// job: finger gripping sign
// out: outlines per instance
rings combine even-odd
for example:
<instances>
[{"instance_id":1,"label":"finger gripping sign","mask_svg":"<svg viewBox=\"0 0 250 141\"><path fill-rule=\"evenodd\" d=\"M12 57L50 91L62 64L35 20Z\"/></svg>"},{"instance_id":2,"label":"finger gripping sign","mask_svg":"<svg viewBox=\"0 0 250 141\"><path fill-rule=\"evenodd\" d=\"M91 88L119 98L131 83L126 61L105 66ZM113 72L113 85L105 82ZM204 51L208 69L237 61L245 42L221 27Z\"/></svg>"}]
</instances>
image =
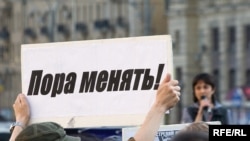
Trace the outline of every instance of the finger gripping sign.
<instances>
[{"instance_id":1,"label":"finger gripping sign","mask_svg":"<svg viewBox=\"0 0 250 141\"><path fill-rule=\"evenodd\" d=\"M26 95L31 107L31 123L46 121L54 121L61 124L64 127L75 127L116 126L140 125L154 100L157 89L167 72L172 74L173 65L171 39L169 35L162 35L158 36L133 37L125 38L82 41L63 42L34 44L25 44L21 46L22 92Z\"/></svg>"}]
</instances>

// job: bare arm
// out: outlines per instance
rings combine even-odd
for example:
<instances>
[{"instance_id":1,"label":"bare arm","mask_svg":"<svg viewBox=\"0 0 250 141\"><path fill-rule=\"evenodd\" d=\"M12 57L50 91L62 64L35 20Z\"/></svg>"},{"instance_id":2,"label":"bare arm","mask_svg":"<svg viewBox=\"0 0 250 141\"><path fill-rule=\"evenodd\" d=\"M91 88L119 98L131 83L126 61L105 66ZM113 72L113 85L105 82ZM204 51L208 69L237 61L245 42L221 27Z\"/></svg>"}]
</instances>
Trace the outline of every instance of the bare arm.
<instances>
[{"instance_id":1,"label":"bare arm","mask_svg":"<svg viewBox=\"0 0 250 141\"><path fill-rule=\"evenodd\" d=\"M178 85L178 81L176 80L171 80L171 78L170 74L167 74L166 78L164 80L160 85L157 91L156 99L154 103L148 113L142 125L136 133L134 137L136 141L153 141L156 134L164 117L166 111L173 107L179 100L180 92L180 88Z\"/></svg>"},{"instance_id":2,"label":"bare arm","mask_svg":"<svg viewBox=\"0 0 250 141\"><path fill-rule=\"evenodd\" d=\"M13 131L11 136L10 141L15 141L15 139L18 135L23 129L24 128L28 125L30 118L30 111L29 107L28 102L24 94L19 94L16 99L14 104L13 105L14 112L15 114L16 122L20 122L24 127L19 126L15 126L14 130Z\"/></svg>"},{"instance_id":3,"label":"bare arm","mask_svg":"<svg viewBox=\"0 0 250 141\"><path fill-rule=\"evenodd\" d=\"M200 107L198 111L194 122L198 122L202 121L203 113L203 109L201 108Z\"/></svg>"},{"instance_id":4,"label":"bare arm","mask_svg":"<svg viewBox=\"0 0 250 141\"><path fill-rule=\"evenodd\" d=\"M203 110L205 106L213 107L211 103L210 105L210 102L207 100L201 100L200 102L198 111L194 122L199 122L203 120L202 117L203 119Z\"/></svg>"}]
</instances>

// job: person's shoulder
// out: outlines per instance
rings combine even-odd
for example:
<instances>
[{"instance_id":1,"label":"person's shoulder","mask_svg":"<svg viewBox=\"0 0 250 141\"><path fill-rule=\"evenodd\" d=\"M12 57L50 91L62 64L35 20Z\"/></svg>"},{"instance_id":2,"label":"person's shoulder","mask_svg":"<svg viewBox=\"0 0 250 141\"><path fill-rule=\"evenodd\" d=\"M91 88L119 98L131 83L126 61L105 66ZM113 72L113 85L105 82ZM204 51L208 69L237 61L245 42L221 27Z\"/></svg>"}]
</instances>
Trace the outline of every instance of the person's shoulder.
<instances>
[{"instance_id":1,"label":"person's shoulder","mask_svg":"<svg viewBox=\"0 0 250 141\"><path fill-rule=\"evenodd\" d=\"M192 104L188 105L184 107L183 108L182 112L189 112L190 109L194 109L196 107Z\"/></svg>"},{"instance_id":2,"label":"person's shoulder","mask_svg":"<svg viewBox=\"0 0 250 141\"><path fill-rule=\"evenodd\" d=\"M194 103L186 107L186 109L185 109L187 112L188 113L191 115L196 115L199 107L198 108L198 104Z\"/></svg>"},{"instance_id":3,"label":"person's shoulder","mask_svg":"<svg viewBox=\"0 0 250 141\"><path fill-rule=\"evenodd\" d=\"M227 114L225 113L227 113L229 109L227 107L220 104L220 105L215 106L215 108L213 110L214 114L225 115Z\"/></svg>"}]
</instances>

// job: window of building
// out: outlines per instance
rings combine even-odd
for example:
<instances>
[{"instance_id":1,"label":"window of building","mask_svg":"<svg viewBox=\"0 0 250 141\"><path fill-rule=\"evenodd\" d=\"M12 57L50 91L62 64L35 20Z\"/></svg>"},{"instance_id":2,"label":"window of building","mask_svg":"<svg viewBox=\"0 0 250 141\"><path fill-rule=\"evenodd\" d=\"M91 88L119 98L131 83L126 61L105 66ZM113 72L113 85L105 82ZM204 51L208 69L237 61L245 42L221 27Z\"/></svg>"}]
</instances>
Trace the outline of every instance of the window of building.
<instances>
[{"instance_id":1,"label":"window of building","mask_svg":"<svg viewBox=\"0 0 250 141\"><path fill-rule=\"evenodd\" d=\"M220 76L219 71L220 70L216 69L214 71L213 69L213 73L215 80L216 86L218 89L220 82L219 84Z\"/></svg>"},{"instance_id":2,"label":"window of building","mask_svg":"<svg viewBox=\"0 0 250 141\"><path fill-rule=\"evenodd\" d=\"M4 92L4 81L3 76L4 78L3 74L0 73L0 94Z\"/></svg>"},{"instance_id":3,"label":"window of building","mask_svg":"<svg viewBox=\"0 0 250 141\"><path fill-rule=\"evenodd\" d=\"M244 34L245 39L244 42L245 48L249 50L250 48L250 25L246 25L245 27Z\"/></svg>"},{"instance_id":4,"label":"window of building","mask_svg":"<svg viewBox=\"0 0 250 141\"><path fill-rule=\"evenodd\" d=\"M12 80L13 76L12 78L13 74L13 73L9 71L11 70L7 70L5 73L4 85L6 89L6 90L10 91L8 90L12 90L13 81Z\"/></svg>"},{"instance_id":5,"label":"window of building","mask_svg":"<svg viewBox=\"0 0 250 141\"><path fill-rule=\"evenodd\" d=\"M109 8L110 10L109 5L111 3L109 3L105 1L104 0L101 4L100 2L101 6L101 12L100 10L101 14L100 12L101 17L99 18L104 19L109 19L110 17L110 13Z\"/></svg>"},{"instance_id":6,"label":"window of building","mask_svg":"<svg viewBox=\"0 0 250 141\"><path fill-rule=\"evenodd\" d=\"M58 17L59 22L63 23L64 24L68 22L69 22L72 17L72 13L70 12L72 12L70 8L66 5L63 5L60 10L59 13L59 19Z\"/></svg>"},{"instance_id":7,"label":"window of building","mask_svg":"<svg viewBox=\"0 0 250 141\"><path fill-rule=\"evenodd\" d=\"M94 14L93 16L93 5L88 5L88 14L89 20L88 18L89 22L91 22L93 21Z\"/></svg>"},{"instance_id":8,"label":"window of building","mask_svg":"<svg viewBox=\"0 0 250 141\"><path fill-rule=\"evenodd\" d=\"M180 31L178 30L176 30L174 34L173 45L173 49L175 53L178 53L180 49Z\"/></svg>"},{"instance_id":9,"label":"window of building","mask_svg":"<svg viewBox=\"0 0 250 141\"><path fill-rule=\"evenodd\" d=\"M180 87L181 85L181 90L183 90L184 84L183 86L183 82L182 78L183 80L183 75L182 68L180 67L176 67L175 70L175 80L176 78L179 82ZM183 109L183 106L181 101L177 104L177 108L179 109ZM178 110L178 115L180 115L182 114L182 111L180 110ZM181 119L181 118L182 117L178 116L178 121L182 120ZM179 99L182 100L182 99L183 98Z\"/></svg>"},{"instance_id":10,"label":"window of building","mask_svg":"<svg viewBox=\"0 0 250 141\"><path fill-rule=\"evenodd\" d=\"M247 69L246 72L246 85L250 85L250 69Z\"/></svg>"},{"instance_id":11,"label":"window of building","mask_svg":"<svg viewBox=\"0 0 250 141\"><path fill-rule=\"evenodd\" d=\"M6 61L7 58L6 58L8 54L8 50L7 46L3 45L0 45L0 61Z\"/></svg>"},{"instance_id":12,"label":"window of building","mask_svg":"<svg viewBox=\"0 0 250 141\"><path fill-rule=\"evenodd\" d=\"M12 75L9 70L7 70L3 73L0 73L0 93L3 93L5 91L11 90L13 82L12 81L12 77L13 73Z\"/></svg>"},{"instance_id":13,"label":"window of building","mask_svg":"<svg viewBox=\"0 0 250 141\"><path fill-rule=\"evenodd\" d=\"M209 0L208 2L208 6L212 7L215 6L215 1L213 0Z\"/></svg>"},{"instance_id":14,"label":"window of building","mask_svg":"<svg viewBox=\"0 0 250 141\"><path fill-rule=\"evenodd\" d=\"M165 0L164 4L166 12L169 10L170 2L170 0Z\"/></svg>"},{"instance_id":15,"label":"window of building","mask_svg":"<svg viewBox=\"0 0 250 141\"><path fill-rule=\"evenodd\" d=\"M235 69L230 69L228 75L229 75L228 78L229 78L228 83L228 88L231 89L235 87L236 78L236 74Z\"/></svg>"},{"instance_id":16,"label":"window of building","mask_svg":"<svg viewBox=\"0 0 250 141\"><path fill-rule=\"evenodd\" d=\"M218 52L219 50L219 28L217 27L213 27L211 30L211 40L212 44L211 42L213 50L213 51Z\"/></svg>"},{"instance_id":17,"label":"window of building","mask_svg":"<svg viewBox=\"0 0 250 141\"><path fill-rule=\"evenodd\" d=\"M98 3L97 2L96 9L96 19L99 19L100 21L101 17L101 11L102 13L101 9L101 5Z\"/></svg>"},{"instance_id":18,"label":"window of building","mask_svg":"<svg viewBox=\"0 0 250 141\"><path fill-rule=\"evenodd\" d=\"M182 80L183 75L182 77L183 74L182 73L182 68L181 67L177 67L175 71L176 73L175 74L175 78L179 81L181 82Z\"/></svg>"},{"instance_id":19,"label":"window of building","mask_svg":"<svg viewBox=\"0 0 250 141\"><path fill-rule=\"evenodd\" d=\"M228 52L233 53L235 53L236 49L235 50L236 46L236 27L234 26L229 26L228 29L228 36L227 40L228 46Z\"/></svg>"},{"instance_id":20,"label":"window of building","mask_svg":"<svg viewBox=\"0 0 250 141\"><path fill-rule=\"evenodd\" d=\"M3 60L4 56L4 47L0 45L0 60Z\"/></svg>"},{"instance_id":21,"label":"window of building","mask_svg":"<svg viewBox=\"0 0 250 141\"><path fill-rule=\"evenodd\" d=\"M220 101L220 98L218 94L218 92L220 89L220 78L219 69L215 69L214 71L213 69L213 77L214 75L216 89L215 94L218 98Z\"/></svg>"},{"instance_id":22,"label":"window of building","mask_svg":"<svg viewBox=\"0 0 250 141\"><path fill-rule=\"evenodd\" d=\"M117 3L118 11L118 16L122 16L123 14L123 12L122 1Z\"/></svg>"}]
</instances>

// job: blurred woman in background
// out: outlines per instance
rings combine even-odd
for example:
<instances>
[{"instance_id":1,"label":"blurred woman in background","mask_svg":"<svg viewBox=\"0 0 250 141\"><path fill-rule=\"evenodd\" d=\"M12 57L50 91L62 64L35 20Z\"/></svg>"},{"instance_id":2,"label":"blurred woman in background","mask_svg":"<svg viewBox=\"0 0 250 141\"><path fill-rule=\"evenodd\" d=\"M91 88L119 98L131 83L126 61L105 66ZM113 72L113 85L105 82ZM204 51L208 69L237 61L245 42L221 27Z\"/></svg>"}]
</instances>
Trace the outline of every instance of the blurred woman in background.
<instances>
[{"instance_id":1,"label":"blurred woman in background","mask_svg":"<svg viewBox=\"0 0 250 141\"><path fill-rule=\"evenodd\" d=\"M184 123L196 122L203 121L220 121L222 125L223 124L229 124L231 123L230 112L226 107L222 106L216 98L215 96L215 92L216 88L214 79L210 74L206 73L200 73L195 76L193 80L192 86L193 90L193 104L183 109L182 114L181 122Z\"/></svg>"}]
</instances>

